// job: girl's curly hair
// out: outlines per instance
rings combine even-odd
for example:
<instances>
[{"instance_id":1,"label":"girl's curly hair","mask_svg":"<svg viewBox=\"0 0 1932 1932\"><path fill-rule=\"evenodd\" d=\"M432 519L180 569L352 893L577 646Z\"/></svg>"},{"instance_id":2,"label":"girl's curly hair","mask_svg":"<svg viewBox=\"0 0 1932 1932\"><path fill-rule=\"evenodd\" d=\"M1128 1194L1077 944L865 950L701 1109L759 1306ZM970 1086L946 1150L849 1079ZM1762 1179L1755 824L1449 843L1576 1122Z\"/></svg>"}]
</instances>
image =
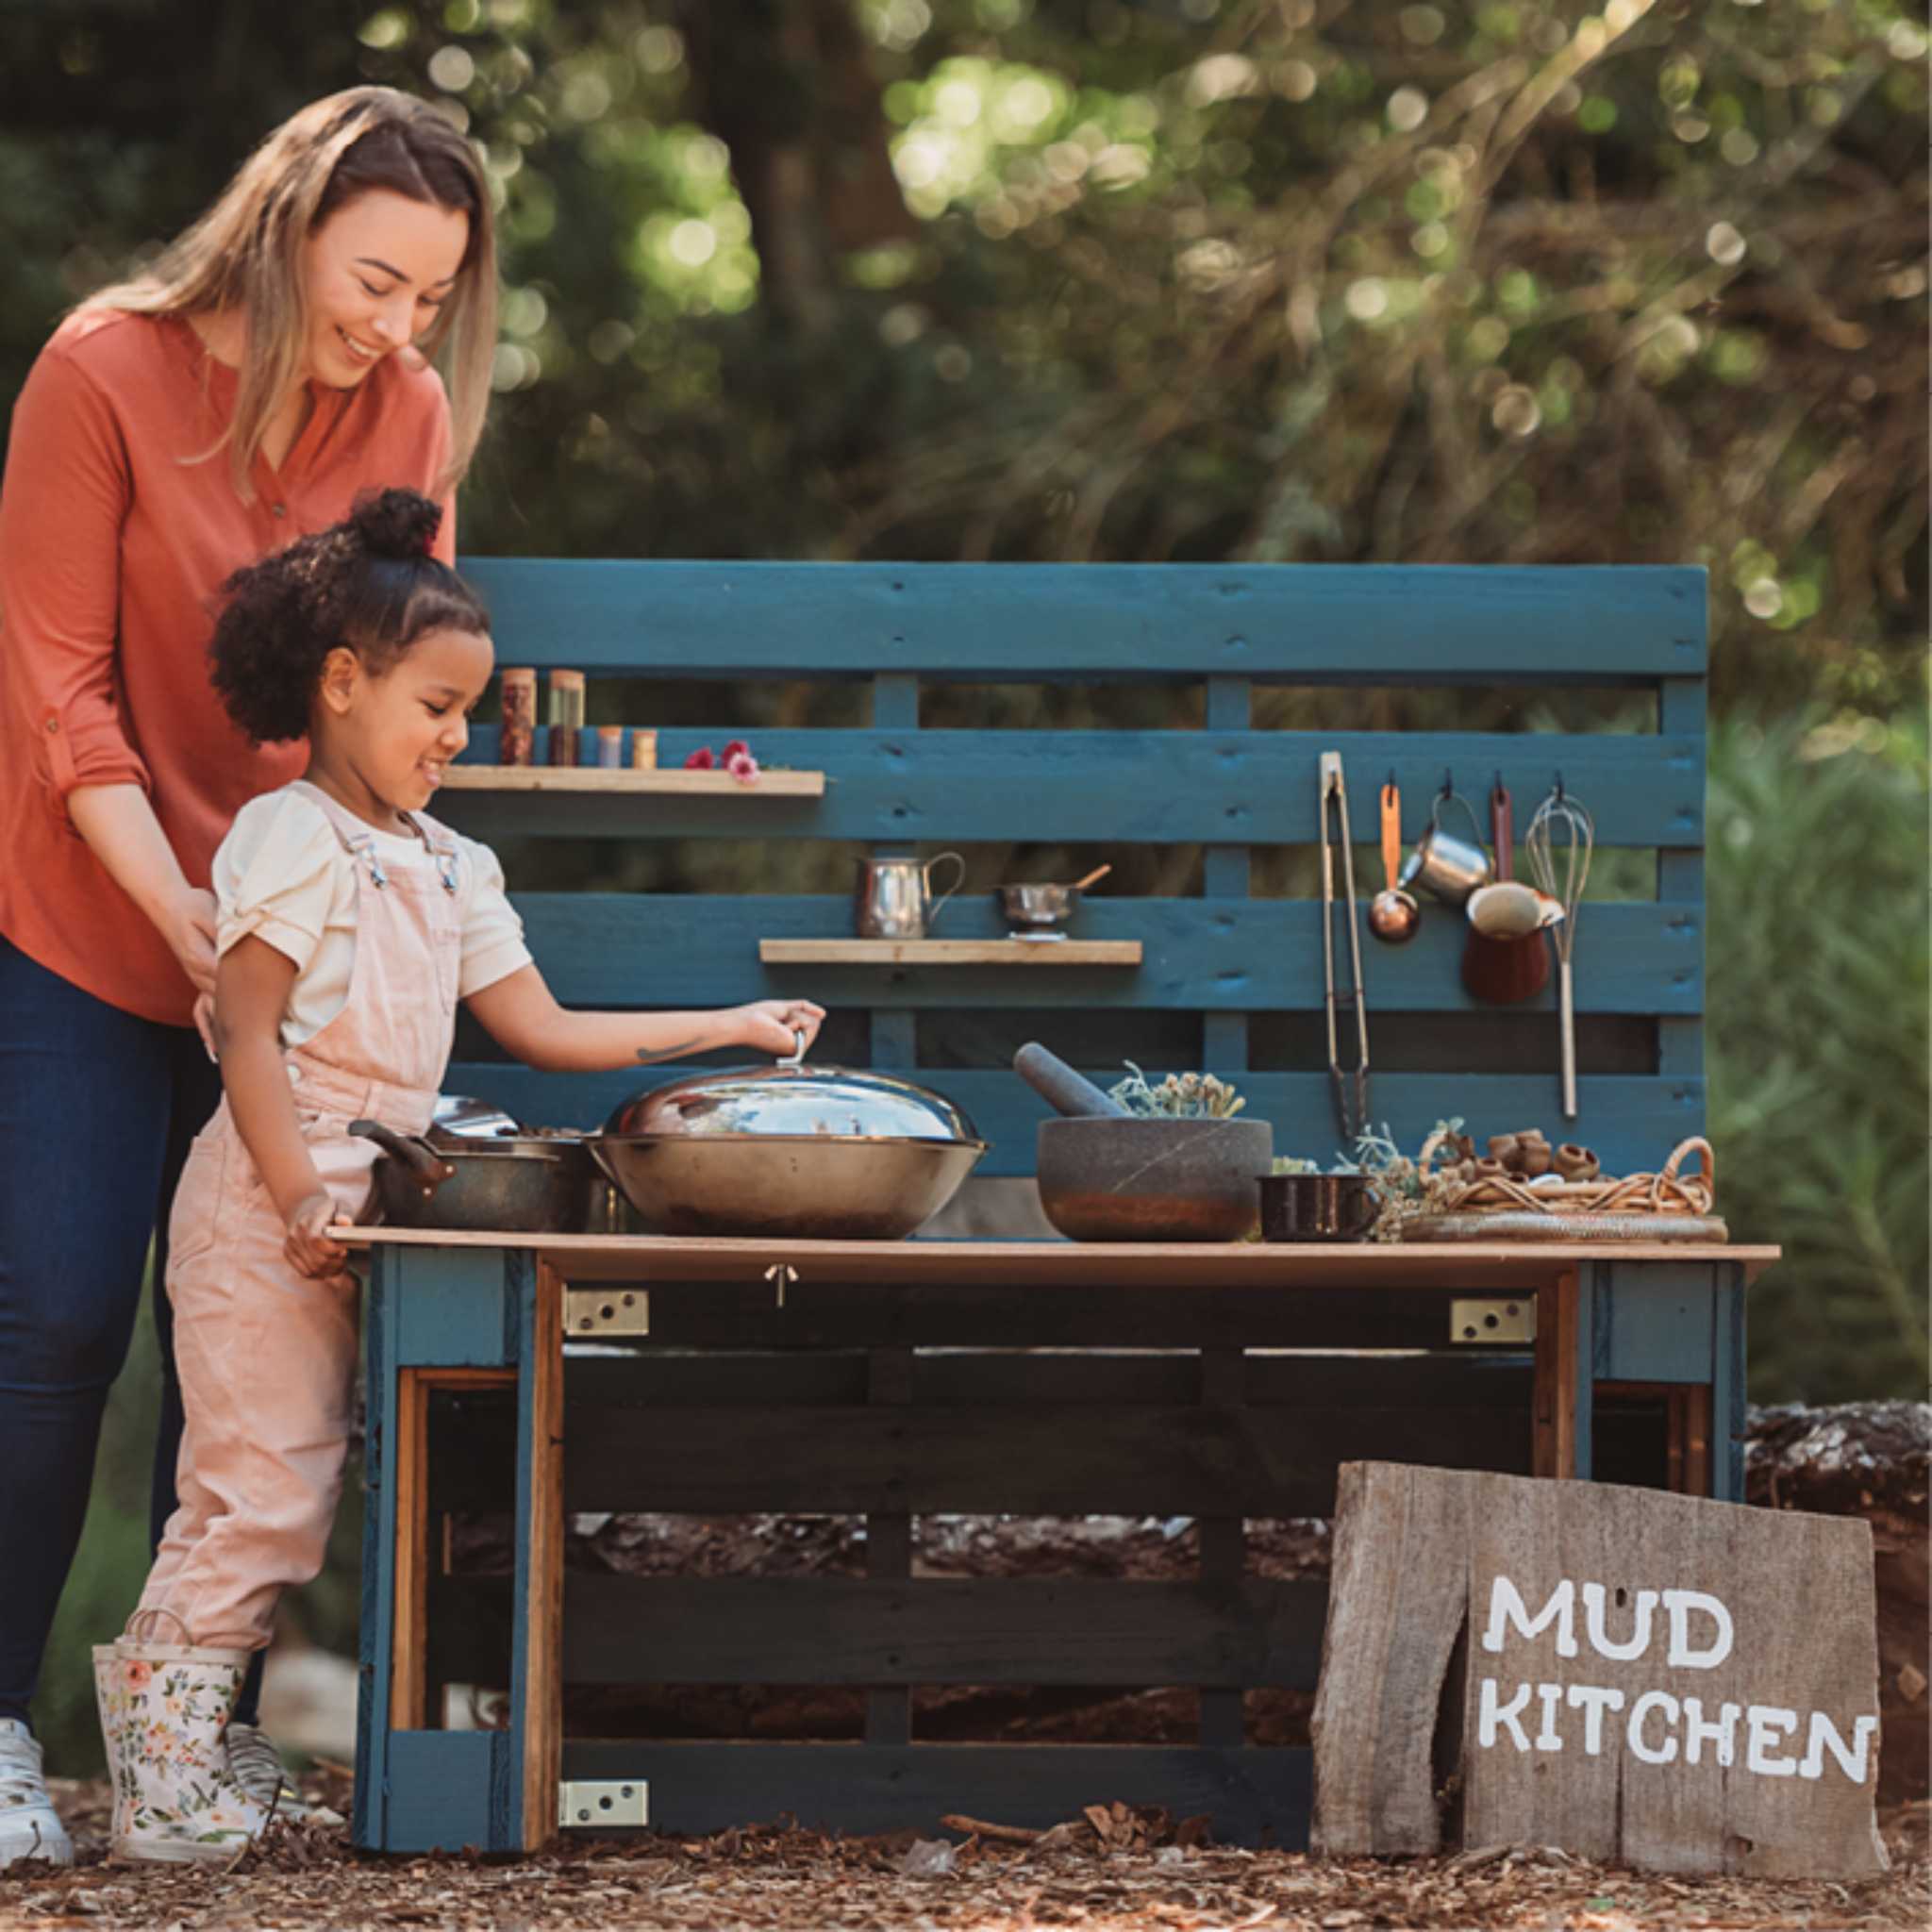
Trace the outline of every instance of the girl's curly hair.
<instances>
[{"instance_id":1,"label":"girl's curly hair","mask_svg":"<svg viewBox=\"0 0 1932 1932\"><path fill-rule=\"evenodd\" d=\"M428 553L442 517L440 507L416 491L393 488L359 500L347 520L230 575L209 650L212 682L231 718L257 744L305 737L326 658L339 644L354 650L372 674L381 675L422 635L440 628L487 634L489 615L479 597L455 572Z\"/></svg>"}]
</instances>

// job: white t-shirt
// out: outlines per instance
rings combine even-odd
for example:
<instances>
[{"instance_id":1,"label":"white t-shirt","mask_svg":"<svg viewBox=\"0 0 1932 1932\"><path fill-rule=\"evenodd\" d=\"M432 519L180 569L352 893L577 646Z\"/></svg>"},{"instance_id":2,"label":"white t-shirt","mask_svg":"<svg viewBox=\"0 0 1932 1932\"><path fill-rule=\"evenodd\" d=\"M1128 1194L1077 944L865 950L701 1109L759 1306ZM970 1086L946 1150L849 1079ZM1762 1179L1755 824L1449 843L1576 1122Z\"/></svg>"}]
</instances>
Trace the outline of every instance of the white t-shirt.
<instances>
[{"instance_id":1,"label":"white t-shirt","mask_svg":"<svg viewBox=\"0 0 1932 1932\"><path fill-rule=\"evenodd\" d=\"M252 933L291 959L298 968L281 1026L281 1044L290 1048L312 1038L341 1012L347 1000L356 944L357 887L354 862L322 807L300 787L286 787L244 804L212 860L212 888L219 905L217 951L222 954ZM507 897L501 865L488 847L438 826L458 847L458 900L462 923L458 997L469 997L531 962L521 922ZM419 869L434 877L435 861L414 835L385 832L367 827L386 872Z\"/></svg>"}]
</instances>

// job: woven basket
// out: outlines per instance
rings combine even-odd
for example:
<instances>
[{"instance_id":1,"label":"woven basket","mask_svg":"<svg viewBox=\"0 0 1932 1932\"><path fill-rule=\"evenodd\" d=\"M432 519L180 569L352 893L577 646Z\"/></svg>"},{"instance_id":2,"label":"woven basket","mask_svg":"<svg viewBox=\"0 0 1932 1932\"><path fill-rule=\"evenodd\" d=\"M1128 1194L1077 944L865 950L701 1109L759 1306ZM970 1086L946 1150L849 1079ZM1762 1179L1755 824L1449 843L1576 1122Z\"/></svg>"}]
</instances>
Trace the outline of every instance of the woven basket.
<instances>
[{"instance_id":1,"label":"woven basket","mask_svg":"<svg viewBox=\"0 0 1932 1932\"><path fill-rule=\"evenodd\" d=\"M1660 1172L1584 1182L1561 1182L1533 1187L1512 1176L1485 1176L1446 1196L1437 1211L1403 1220L1397 1235L1403 1241L1442 1241L1492 1239L1727 1241L1728 1229L1715 1215L1714 1153L1707 1140L1693 1136L1678 1144ZM1680 1173L1685 1158L1694 1153L1700 1157L1700 1168L1687 1175Z\"/></svg>"}]
</instances>

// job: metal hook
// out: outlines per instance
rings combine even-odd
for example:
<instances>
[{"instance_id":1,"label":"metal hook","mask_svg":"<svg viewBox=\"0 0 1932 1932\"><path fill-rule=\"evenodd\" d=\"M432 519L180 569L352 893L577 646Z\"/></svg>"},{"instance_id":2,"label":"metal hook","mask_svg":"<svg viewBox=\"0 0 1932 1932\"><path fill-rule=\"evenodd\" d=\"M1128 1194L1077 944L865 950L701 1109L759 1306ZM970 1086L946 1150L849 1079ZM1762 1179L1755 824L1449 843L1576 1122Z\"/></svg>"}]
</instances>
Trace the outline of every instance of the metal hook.
<instances>
[{"instance_id":1,"label":"metal hook","mask_svg":"<svg viewBox=\"0 0 1932 1932\"><path fill-rule=\"evenodd\" d=\"M1453 768L1445 766L1445 774L1441 795L1444 798L1454 796L1455 791L1453 780Z\"/></svg>"},{"instance_id":2,"label":"metal hook","mask_svg":"<svg viewBox=\"0 0 1932 1932\"><path fill-rule=\"evenodd\" d=\"M798 1279L798 1271L788 1263L778 1263L768 1267L764 1274L765 1280L775 1282L776 1290L775 1306L782 1310L786 1304L786 1291L788 1284Z\"/></svg>"},{"instance_id":3,"label":"metal hook","mask_svg":"<svg viewBox=\"0 0 1932 1932\"><path fill-rule=\"evenodd\" d=\"M1565 801L1565 791L1563 778L1560 769L1557 769L1555 775L1555 798L1559 805Z\"/></svg>"}]
</instances>

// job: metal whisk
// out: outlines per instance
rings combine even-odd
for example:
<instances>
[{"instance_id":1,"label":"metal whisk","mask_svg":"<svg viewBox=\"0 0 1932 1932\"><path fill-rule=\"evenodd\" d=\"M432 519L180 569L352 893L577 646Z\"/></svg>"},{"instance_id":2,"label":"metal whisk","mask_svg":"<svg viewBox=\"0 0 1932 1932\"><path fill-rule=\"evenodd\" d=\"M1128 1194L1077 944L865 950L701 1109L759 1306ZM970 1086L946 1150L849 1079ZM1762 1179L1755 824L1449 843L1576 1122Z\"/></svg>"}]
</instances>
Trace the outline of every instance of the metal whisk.
<instances>
[{"instance_id":1,"label":"metal whisk","mask_svg":"<svg viewBox=\"0 0 1932 1932\"><path fill-rule=\"evenodd\" d=\"M1572 959L1578 912L1593 852L1594 833L1591 813L1577 801L1566 794L1559 773L1553 791L1537 808L1523 841L1526 861L1540 890L1563 903L1564 918L1548 930L1557 959L1560 1010L1562 1107L1565 1119L1577 1118L1573 969Z\"/></svg>"},{"instance_id":2,"label":"metal whisk","mask_svg":"<svg viewBox=\"0 0 1932 1932\"><path fill-rule=\"evenodd\" d=\"M1369 1084L1369 1050L1349 817L1341 753L1324 752L1319 760L1322 825L1321 855L1324 908L1324 944L1326 1032L1331 1081L1344 1144L1350 1146L1368 1124ZM1337 995L1334 928L1337 907L1331 818L1339 819L1339 834L1346 893L1343 910L1346 925L1351 981L1346 994ZM1345 1079L1339 1060L1338 999L1346 999L1354 1008L1358 1059L1351 1082Z\"/></svg>"}]
</instances>

